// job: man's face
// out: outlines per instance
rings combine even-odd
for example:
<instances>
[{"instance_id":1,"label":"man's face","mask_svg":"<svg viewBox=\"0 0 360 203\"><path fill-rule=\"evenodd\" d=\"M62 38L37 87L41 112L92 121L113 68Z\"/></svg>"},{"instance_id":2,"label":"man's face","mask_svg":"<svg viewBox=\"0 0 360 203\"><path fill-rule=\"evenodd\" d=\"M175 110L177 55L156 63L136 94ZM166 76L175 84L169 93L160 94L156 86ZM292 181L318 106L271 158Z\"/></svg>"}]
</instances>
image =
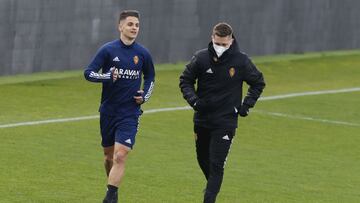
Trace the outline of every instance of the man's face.
<instances>
[{"instance_id":1,"label":"man's face","mask_svg":"<svg viewBox=\"0 0 360 203\"><path fill-rule=\"evenodd\" d=\"M227 48L229 48L231 45L233 41L233 40L232 36L228 35L230 36L220 37L216 35L212 35L212 42L216 45L221 46Z\"/></svg>"},{"instance_id":2,"label":"man's face","mask_svg":"<svg viewBox=\"0 0 360 203\"><path fill-rule=\"evenodd\" d=\"M139 30L139 19L135 17L131 16L130 16L125 19L121 21L118 27L119 30L121 34L122 35L130 40L132 40L136 38L138 34Z\"/></svg>"}]
</instances>

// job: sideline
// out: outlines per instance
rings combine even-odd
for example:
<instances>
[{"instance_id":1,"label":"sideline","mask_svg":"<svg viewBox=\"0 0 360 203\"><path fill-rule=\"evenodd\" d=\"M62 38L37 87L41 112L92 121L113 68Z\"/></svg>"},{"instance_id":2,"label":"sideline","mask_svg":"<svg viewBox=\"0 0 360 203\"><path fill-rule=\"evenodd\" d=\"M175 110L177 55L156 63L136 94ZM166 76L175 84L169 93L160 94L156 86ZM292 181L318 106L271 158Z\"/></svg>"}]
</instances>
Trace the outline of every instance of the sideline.
<instances>
[{"instance_id":1,"label":"sideline","mask_svg":"<svg viewBox=\"0 0 360 203\"><path fill-rule=\"evenodd\" d=\"M333 94L344 93L360 91L360 87L353 87L355 88L350 88L334 90L315 91L306 92L294 93L279 95L264 97L259 98L259 100L265 101L270 100L275 100L287 98L305 96L316 95L329 94Z\"/></svg>"},{"instance_id":2,"label":"sideline","mask_svg":"<svg viewBox=\"0 0 360 203\"><path fill-rule=\"evenodd\" d=\"M299 116L286 114L274 112L268 112L260 110L255 110L252 112L271 116L282 117L297 120L303 120L319 122L333 124L340 125L353 126L360 127L360 124L356 123L347 122L343 121L332 120L315 118L306 116Z\"/></svg>"},{"instance_id":3,"label":"sideline","mask_svg":"<svg viewBox=\"0 0 360 203\"><path fill-rule=\"evenodd\" d=\"M294 93L281 95L270 96L264 97L259 98L259 101L263 101L274 100L289 98L296 97L313 95L332 94L352 92L360 91L360 87L353 87L355 88L350 88L334 90L315 91L307 92ZM52 123L56 123L86 120L95 119L99 118L99 115L95 115L91 116L86 116L70 118L54 119L43 120L37 121L22 122L6 124L0 125L0 129L5 128L9 128L23 126L38 125ZM296 116L279 113L272 112L258 111L254 110L253 112L258 113L289 118L294 119L308 120L321 122L341 125L356 126L360 126L360 124L341 121L337 121L307 117ZM174 111L185 110L189 110L192 108L189 106L185 106L181 107L164 108L145 110L143 114L149 114L161 112Z\"/></svg>"}]
</instances>

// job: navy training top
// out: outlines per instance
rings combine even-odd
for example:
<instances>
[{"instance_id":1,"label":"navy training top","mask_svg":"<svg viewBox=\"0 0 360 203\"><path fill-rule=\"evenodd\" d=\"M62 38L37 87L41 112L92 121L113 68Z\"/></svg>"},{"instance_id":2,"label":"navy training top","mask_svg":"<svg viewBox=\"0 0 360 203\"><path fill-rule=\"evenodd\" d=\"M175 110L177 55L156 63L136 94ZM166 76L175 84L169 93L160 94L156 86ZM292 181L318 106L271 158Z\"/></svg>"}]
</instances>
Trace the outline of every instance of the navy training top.
<instances>
[{"instance_id":1,"label":"navy training top","mask_svg":"<svg viewBox=\"0 0 360 203\"><path fill-rule=\"evenodd\" d=\"M141 115L140 105L135 102L134 96L141 87L142 77L144 78L143 95L144 102L148 101L152 93L155 75L154 67L152 59L147 49L135 42L130 45L125 45L119 38L103 45L97 52L95 56L84 72L84 75L87 80L93 82L102 82L102 87L101 104L99 110L101 113L113 116L120 116L124 117L134 115ZM111 68L115 68L118 69L119 77L114 83L112 77ZM101 73L98 72L102 69Z\"/></svg>"}]
</instances>

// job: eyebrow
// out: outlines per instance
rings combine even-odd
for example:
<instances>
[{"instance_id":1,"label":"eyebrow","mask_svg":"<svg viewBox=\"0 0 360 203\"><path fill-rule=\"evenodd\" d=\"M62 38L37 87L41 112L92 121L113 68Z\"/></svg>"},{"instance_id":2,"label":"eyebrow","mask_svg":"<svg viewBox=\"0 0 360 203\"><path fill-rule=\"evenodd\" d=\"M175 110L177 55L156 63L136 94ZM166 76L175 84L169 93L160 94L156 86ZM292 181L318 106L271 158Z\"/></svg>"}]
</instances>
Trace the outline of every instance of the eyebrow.
<instances>
[{"instance_id":1,"label":"eyebrow","mask_svg":"<svg viewBox=\"0 0 360 203\"><path fill-rule=\"evenodd\" d=\"M139 22L134 23L136 22L129 22L126 24L130 24L139 25Z\"/></svg>"},{"instance_id":2,"label":"eyebrow","mask_svg":"<svg viewBox=\"0 0 360 203\"><path fill-rule=\"evenodd\" d=\"M229 44L225 43L219 43L215 42L216 45L221 46L227 46Z\"/></svg>"}]
</instances>

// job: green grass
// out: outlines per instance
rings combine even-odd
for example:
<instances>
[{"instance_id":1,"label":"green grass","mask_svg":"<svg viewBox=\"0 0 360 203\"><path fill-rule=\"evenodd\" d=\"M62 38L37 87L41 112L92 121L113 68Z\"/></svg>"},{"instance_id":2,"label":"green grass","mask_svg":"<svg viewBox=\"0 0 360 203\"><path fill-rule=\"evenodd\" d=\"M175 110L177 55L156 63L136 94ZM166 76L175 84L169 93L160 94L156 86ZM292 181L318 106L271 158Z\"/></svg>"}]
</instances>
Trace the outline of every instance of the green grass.
<instances>
[{"instance_id":1,"label":"green grass","mask_svg":"<svg viewBox=\"0 0 360 203\"><path fill-rule=\"evenodd\" d=\"M345 122L360 124L360 92L352 92L327 95L316 95L268 101L260 101L250 116L239 121L239 128L226 165L224 182L218 199L218 203L251 202L360 202L360 164L359 159L360 127L273 116L261 112L274 112L294 116ZM102 149L100 145L99 123L97 119L80 121L8 128L0 128L0 202L100 202L105 192L106 179L102 163ZM149 203L168 203L201 202L205 181L196 161L192 127L192 110L178 111L143 114L135 147L131 153L126 166L126 174L120 189L120 202ZM84 116L97 114L101 89L100 85L84 81L81 70L61 73L38 73L33 75L0 77L0 125L19 122ZM360 51L332 52L254 58L256 65L263 71L267 84L264 94L266 96L298 92L360 87ZM151 100L144 105L144 109L186 106L178 87L178 78L185 64L164 64L157 66L156 86Z\"/></svg>"}]
</instances>

